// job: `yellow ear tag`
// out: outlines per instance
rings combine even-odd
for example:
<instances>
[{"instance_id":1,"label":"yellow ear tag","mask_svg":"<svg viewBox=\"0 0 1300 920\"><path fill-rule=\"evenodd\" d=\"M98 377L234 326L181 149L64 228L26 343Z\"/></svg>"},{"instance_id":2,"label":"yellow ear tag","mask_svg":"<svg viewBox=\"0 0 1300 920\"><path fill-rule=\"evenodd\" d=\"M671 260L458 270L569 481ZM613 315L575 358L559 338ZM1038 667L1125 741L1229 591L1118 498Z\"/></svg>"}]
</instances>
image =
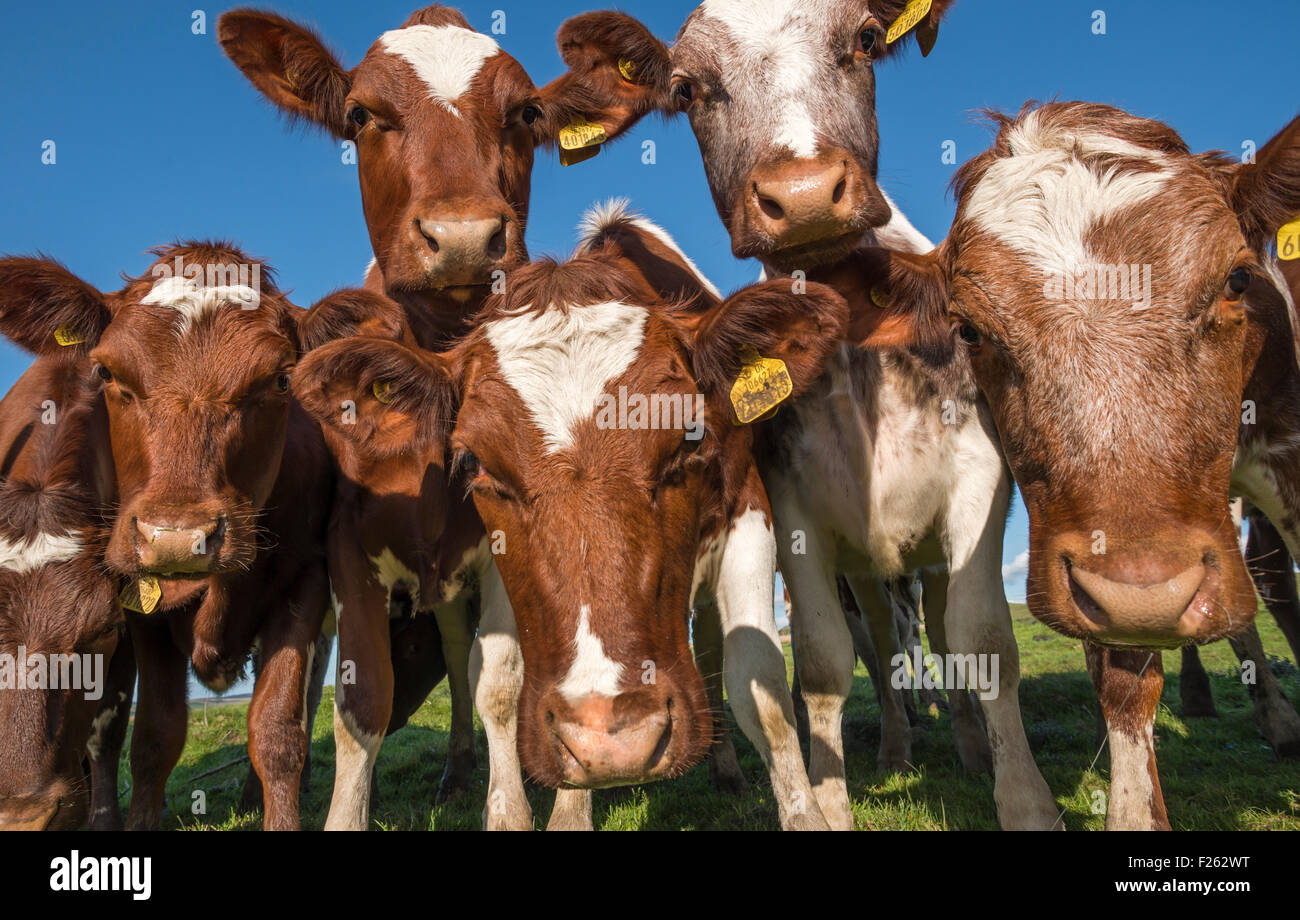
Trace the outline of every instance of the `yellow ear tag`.
<instances>
[{"instance_id":1,"label":"yellow ear tag","mask_svg":"<svg viewBox=\"0 0 1300 920\"><path fill-rule=\"evenodd\" d=\"M384 404L391 404L393 388L391 382L385 381L375 381L372 385L372 392L376 400Z\"/></svg>"},{"instance_id":2,"label":"yellow ear tag","mask_svg":"<svg viewBox=\"0 0 1300 920\"><path fill-rule=\"evenodd\" d=\"M623 79L630 83L634 82L634 78L636 70L635 62L627 58L620 58L618 64L618 70Z\"/></svg>"},{"instance_id":3,"label":"yellow ear tag","mask_svg":"<svg viewBox=\"0 0 1300 920\"><path fill-rule=\"evenodd\" d=\"M774 412L780 403L789 397L793 390L792 382L784 361L774 358L763 358L752 346L744 346L739 350L743 365L731 391L731 400L737 424L746 425L763 418Z\"/></svg>"},{"instance_id":4,"label":"yellow ear tag","mask_svg":"<svg viewBox=\"0 0 1300 920\"><path fill-rule=\"evenodd\" d=\"M161 587L157 579L152 576L144 576L130 583L122 592L119 597L120 604L126 609L147 615L151 614L157 609L162 593Z\"/></svg>"},{"instance_id":5,"label":"yellow ear tag","mask_svg":"<svg viewBox=\"0 0 1300 920\"><path fill-rule=\"evenodd\" d=\"M889 309L892 305L892 298L888 291L882 286L873 286L870 291L870 296L873 303L880 309Z\"/></svg>"},{"instance_id":6,"label":"yellow ear tag","mask_svg":"<svg viewBox=\"0 0 1300 920\"><path fill-rule=\"evenodd\" d=\"M924 18L930 11L932 4L932 0L912 0L889 28L886 35L886 43L891 44L904 36Z\"/></svg>"},{"instance_id":7,"label":"yellow ear tag","mask_svg":"<svg viewBox=\"0 0 1300 920\"><path fill-rule=\"evenodd\" d=\"M566 166L581 162L595 155L601 145L608 140L604 126L589 121L581 116L575 116L573 120L561 130L559 135L561 164Z\"/></svg>"},{"instance_id":8,"label":"yellow ear tag","mask_svg":"<svg viewBox=\"0 0 1300 920\"><path fill-rule=\"evenodd\" d=\"M57 328L54 333L54 337L58 345L66 347L84 343L86 341L85 337L68 325L64 325Z\"/></svg>"},{"instance_id":9,"label":"yellow ear tag","mask_svg":"<svg viewBox=\"0 0 1300 920\"><path fill-rule=\"evenodd\" d=\"M1281 227L1278 232L1277 239L1277 252L1280 259L1288 261L1300 259L1300 218Z\"/></svg>"}]
</instances>

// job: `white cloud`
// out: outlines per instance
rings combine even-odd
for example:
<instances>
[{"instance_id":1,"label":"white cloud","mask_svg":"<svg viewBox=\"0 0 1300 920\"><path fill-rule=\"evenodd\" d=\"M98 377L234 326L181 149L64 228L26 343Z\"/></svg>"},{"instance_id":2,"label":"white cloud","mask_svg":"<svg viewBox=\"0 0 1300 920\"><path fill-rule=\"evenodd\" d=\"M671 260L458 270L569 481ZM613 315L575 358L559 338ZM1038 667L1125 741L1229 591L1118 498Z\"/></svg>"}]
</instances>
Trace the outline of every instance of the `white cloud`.
<instances>
[{"instance_id":1,"label":"white cloud","mask_svg":"<svg viewBox=\"0 0 1300 920\"><path fill-rule=\"evenodd\" d=\"M1014 558L1012 562L1003 565L1002 572L1004 587L1008 600L1015 602L1023 602L1025 598L1025 579L1027 572L1029 560L1029 551L1026 549Z\"/></svg>"}]
</instances>

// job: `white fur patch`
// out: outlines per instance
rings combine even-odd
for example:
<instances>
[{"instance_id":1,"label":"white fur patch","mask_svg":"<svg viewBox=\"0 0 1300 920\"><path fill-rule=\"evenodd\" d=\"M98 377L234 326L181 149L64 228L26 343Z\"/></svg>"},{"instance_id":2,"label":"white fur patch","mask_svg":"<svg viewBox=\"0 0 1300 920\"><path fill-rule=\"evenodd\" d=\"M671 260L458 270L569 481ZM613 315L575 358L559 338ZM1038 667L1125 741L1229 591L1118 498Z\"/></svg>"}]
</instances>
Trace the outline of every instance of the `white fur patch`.
<instances>
[{"instance_id":1,"label":"white fur patch","mask_svg":"<svg viewBox=\"0 0 1300 920\"><path fill-rule=\"evenodd\" d=\"M594 415L598 399L606 392L607 384L624 373L636 358L642 344L648 313L645 308L613 302L586 306L572 306L566 310L553 307L540 313L526 311L487 324L485 331L507 383L519 394L535 424L542 432L547 452L554 453L571 446L576 425Z\"/></svg>"},{"instance_id":2,"label":"white fur patch","mask_svg":"<svg viewBox=\"0 0 1300 920\"><path fill-rule=\"evenodd\" d=\"M384 33L379 40L386 51L408 62L429 90L429 97L460 118L460 113L453 103L467 92L486 60L499 52L499 46L491 38L475 31L456 26L414 25Z\"/></svg>"},{"instance_id":3,"label":"white fur patch","mask_svg":"<svg viewBox=\"0 0 1300 920\"><path fill-rule=\"evenodd\" d=\"M384 589L391 592L394 587L400 584L405 586L413 591L413 600L418 610L418 591L420 583L419 577L394 555L391 549L385 547L378 556L370 557L370 561L374 569L375 578Z\"/></svg>"},{"instance_id":4,"label":"white fur patch","mask_svg":"<svg viewBox=\"0 0 1300 920\"><path fill-rule=\"evenodd\" d=\"M827 17L816 9L817 2L782 0L707 0L700 7L701 15L724 23L735 42L741 59L730 63L728 70L737 80L748 81L752 75L761 73L763 89L781 104L772 108L772 122L764 128L771 132L773 145L786 148L799 158L813 158L818 150L815 123L805 101L814 82Z\"/></svg>"},{"instance_id":5,"label":"white fur patch","mask_svg":"<svg viewBox=\"0 0 1300 920\"><path fill-rule=\"evenodd\" d=\"M83 545L78 533L58 536L42 533L31 539L12 542L4 538L0 538L0 567L13 572L24 573L41 567L48 564L71 560L79 554Z\"/></svg>"},{"instance_id":6,"label":"white fur patch","mask_svg":"<svg viewBox=\"0 0 1300 920\"><path fill-rule=\"evenodd\" d=\"M1007 133L1012 155L997 159L970 192L963 215L1009 248L1027 254L1043 269L1061 273L1094 261L1084 240L1095 225L1106 216L1138 205L1161 192L1172 174L1162 154L1110 135L1044 125L1040 112L1033 112ZM1150 170L1095 169L1080 158L1103 153L1145 160L1158 168Z\"/></svg>"},{"instance_id":7,"label":"white fur patch","mask_svg":"<svg viewBox=\"0 0 1300 920\"><path fill-rule=\"evenodd\" d=\"M616 198L595 205L584 214L578 226L579 240L579 251L586 251L594 239L619 224L630 226L655 237L679 257L703 287L716 298L723 299L720 291L685 253L667 231L631 209L631 201L626 198Z\"/></svg>"},{"instance_id":8,"label":"white fur patch","mask_svg":"<svg viewBox=\"0 0 1300 920\"><path fill-rule=\"evenodd\" d=\"M158 280L141 302L147 305L155 305L173 309L181 315L181 332L187 331L194 322L207 311L214 310L226 305L236 305L243 309L255 309L260 302L260 293L248 285L226 285L204 286L195 279L170 276Z\"/></svg>"},{"instance_id":9,"label":"white fur patch","mask_svg":"<svg viewBox=\"0 0 1300 920\"><path fill-rule=\"evenodd\" d=\"M589 630L589 607L585 605L581 609L577 630L574 639L575 659L563 681L559 685L558 689L567 700L573 701L589 696L615 697L619 694L623 666L607 657L601 639Z\"/></svg>"}]
</instances>

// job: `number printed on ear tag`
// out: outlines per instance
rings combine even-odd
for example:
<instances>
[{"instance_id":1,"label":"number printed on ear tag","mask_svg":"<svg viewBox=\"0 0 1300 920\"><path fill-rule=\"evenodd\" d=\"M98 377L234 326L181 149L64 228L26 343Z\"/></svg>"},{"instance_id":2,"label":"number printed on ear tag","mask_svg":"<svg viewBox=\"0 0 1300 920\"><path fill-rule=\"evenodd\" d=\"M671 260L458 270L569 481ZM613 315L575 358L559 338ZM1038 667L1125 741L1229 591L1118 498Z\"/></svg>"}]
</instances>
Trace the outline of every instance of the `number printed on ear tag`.
<instances>
[{"instance_id":1,"label":"number printed on ear tag","mask_svg":"<svg viewBox=\"0 0 1300 920\"><path fill-rule=\"evenodd\" d=\"M573 120L559 132L560 146L562 150L579 150L603 144L608 139L605 129L602 125L591 122L580 116L576 116Z\"/></svg>"},{"instance_id":2,"label":"number printed on ear tag","mask_svg":"<svg viewBox=\"0 0 1300 920\"><path fill-rule=\"evenodd\" d=\"M69 325L64 325L57 328L54 333L54 337L58 345L66 347L84 343L86 340L84 336L76 331Z\"/></svg>"},{"instance_id":3,"label":"number printed on ear tag","mask_svg":"<svg viewBox=\"0 0 1300 920\"><path fill-rule=\"evenodd\" d=\"M737 424L746 425L763 418L774 411L793 391L792 381L784 361L779 359L762 357L752 346L743 346L740 353L743 365L731 391L731 400Z\"/></svg>"},{"instance_id":4,"label":"number printed on ear tag","mask_svg":"<svg viewBox=\"0 0 1300 920\"><path fill-rule=\"evenodd\" d=\"M1280 259L1290 261L1300 259L1300 218L1281 227L1278 232L1277 239L1277 252Z\"/></svg>"},{"instance_id":5,"label":"number printed on ear tag","mask_svg":"<svg viewBox=\"0 0 1300 920\"><path fill-rule=\"evenodd\" d=\"M930 11L932 4L932 0L912 0L895 21L889 28L886 35L886 43L891 44L905 35L923 19Z\"/></svg>"},{"instance_id":6,"label":"number printed on ear tag","mask_svg":"<svg viewBox=\"0 0 1300 920\"><path fill-rule=\"evenodd\" d=\"M162 593L158 579L152 576L144 576L130 583L120 594L119 601L123 608L147 615L151 614L157 609Z\"/></svg>"}]
</instances>

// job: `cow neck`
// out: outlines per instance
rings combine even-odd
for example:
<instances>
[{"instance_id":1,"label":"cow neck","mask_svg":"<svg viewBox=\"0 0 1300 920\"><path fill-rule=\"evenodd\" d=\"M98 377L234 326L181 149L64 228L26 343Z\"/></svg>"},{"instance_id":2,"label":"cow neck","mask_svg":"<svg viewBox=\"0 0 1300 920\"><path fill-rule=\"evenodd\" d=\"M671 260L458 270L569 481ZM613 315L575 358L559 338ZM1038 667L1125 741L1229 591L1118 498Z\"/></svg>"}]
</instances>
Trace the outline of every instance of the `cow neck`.
<instances>
[{"instance_id":1,"label":"cow neck","mask_svg":"<svg viewBox=\"0 0 1300 920\"><path fill-rule=\"evenodd\" d=\"M465 297L453 296L440 291L390 293L386 295L403 307L414 335L421 348L432 351L443 351L453 346L473 329L473 321L482 308L491 289L485 285L475 289Z\"/></svg>"}]
</instances>

